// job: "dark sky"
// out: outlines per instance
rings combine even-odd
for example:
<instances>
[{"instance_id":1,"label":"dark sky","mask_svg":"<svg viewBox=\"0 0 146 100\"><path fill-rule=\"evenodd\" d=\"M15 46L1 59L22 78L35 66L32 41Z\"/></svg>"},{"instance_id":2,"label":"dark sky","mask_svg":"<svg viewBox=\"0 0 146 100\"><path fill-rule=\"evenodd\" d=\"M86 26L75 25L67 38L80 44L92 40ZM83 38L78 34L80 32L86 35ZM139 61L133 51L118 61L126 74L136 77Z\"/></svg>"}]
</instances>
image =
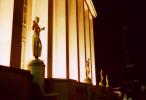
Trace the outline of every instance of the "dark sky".
<instances>
[{"instance_id":1,"label":"dark sky","mask_svg":"<svg viewBox=\"0 0 146 100\"><path fill-rule=\"evenodd\" d=\"M146 14L145 16L146 11L145 7L144 2L138 2L134 0L93 0L98 16L94 21L95 45L96 60L96 64L97 70L101 69L101 68L105 70L106 73L108 73L111 80L112 81L124 80L129 78L130 79L140 79L145 76L144 74L146 70L146 40ZM129 68L126 67L127 64L134 64L134 66ZM125 77L127 73L128 71L128 75ZM128 70L130 69L131 71Z\"/></svg>"}]
</instances>

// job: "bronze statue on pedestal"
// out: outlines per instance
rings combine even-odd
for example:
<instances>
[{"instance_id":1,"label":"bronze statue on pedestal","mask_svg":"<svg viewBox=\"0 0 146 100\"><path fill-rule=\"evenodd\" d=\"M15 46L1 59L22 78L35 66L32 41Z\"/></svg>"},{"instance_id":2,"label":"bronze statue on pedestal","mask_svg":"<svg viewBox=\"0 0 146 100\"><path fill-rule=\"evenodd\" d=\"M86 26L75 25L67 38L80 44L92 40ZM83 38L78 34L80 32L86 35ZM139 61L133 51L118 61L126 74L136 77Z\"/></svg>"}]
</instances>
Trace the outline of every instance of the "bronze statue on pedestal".
<instances>
[{"instance_id":1,"label":"bronze statue on pedestal","mask_svg":"<svg viewBox=\"0 0 146 100\"><path fill-rule=\"evenodd\" d=\"M40 28L38 24L39 22L39 17L35 17L35 21L34 19L32 29L33 30L32 43L32 49L33 57L34 55L35 59L31 60L30 61L27 66L28 66L28 70L30 70L32 75L33 75L33 82L39 84L40 86L40 90L41 88L42 93L44 93L44 80L45 72L44 74L45 70L45 65L42 59L41 61L39 58L41 55L42 48L42 44L40 38L40 34L41 30L44 30L45 28L46 27Z\"/></svg>"}]
</instances>

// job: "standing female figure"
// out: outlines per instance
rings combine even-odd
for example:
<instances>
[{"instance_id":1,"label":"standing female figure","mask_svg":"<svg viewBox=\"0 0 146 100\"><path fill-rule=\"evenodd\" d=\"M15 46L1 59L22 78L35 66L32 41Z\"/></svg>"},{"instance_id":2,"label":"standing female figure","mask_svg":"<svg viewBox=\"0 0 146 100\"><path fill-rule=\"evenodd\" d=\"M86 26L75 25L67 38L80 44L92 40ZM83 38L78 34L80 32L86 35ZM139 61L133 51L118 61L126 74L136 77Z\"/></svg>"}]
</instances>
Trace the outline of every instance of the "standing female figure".
<instances>
[{"instance_id":1,"label":"standing female figure","mask_svg":"<svg viewBox=\"0 0 146 100\"><path fill-rule=\"evenodd\" d=\"M39 22L39 17L35 17L35 21L34 19L32 29L34 32L33 33L32 42L32 46L33 56L36 58L34 59L38 59L41 55L42 48L42 44L40 38L40 31L46 29L44 28L46 27L40 28L38 24Z\"/></svg>"}]
</instances>

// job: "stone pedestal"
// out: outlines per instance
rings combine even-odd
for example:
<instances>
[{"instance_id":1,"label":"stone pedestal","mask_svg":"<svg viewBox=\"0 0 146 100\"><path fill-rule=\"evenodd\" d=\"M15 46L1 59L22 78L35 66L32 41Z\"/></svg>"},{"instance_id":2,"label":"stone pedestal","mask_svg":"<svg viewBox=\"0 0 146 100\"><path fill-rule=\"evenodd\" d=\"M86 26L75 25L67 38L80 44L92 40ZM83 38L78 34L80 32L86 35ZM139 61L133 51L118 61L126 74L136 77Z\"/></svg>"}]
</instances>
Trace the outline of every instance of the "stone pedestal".
<instances>
[{"instance_id":1,"label":"stone pedestal","mask_svg":"<svg viewBox=\"0 0 146 100\"><path fill-rule=\"evenodd\" d=\"M40 87L40 88L43 93L44 91L44 83L45 69L45 65L43 61L39 59L33 59L35 60L31 60L28 64L28 68L31 72L34 77L33 76L33 81L41 86Z\"/></svg>"},{"instance_id":2,"label":"stone pedestal","mask_svg":"<svg viewBox=\"0 0 146 100\"><path fill-rule=\"evenodd\" d=\"M92 81L90 77L88 77L84 79L84 82L87 84L92 84Z\"/></svg>"}]
</instances>

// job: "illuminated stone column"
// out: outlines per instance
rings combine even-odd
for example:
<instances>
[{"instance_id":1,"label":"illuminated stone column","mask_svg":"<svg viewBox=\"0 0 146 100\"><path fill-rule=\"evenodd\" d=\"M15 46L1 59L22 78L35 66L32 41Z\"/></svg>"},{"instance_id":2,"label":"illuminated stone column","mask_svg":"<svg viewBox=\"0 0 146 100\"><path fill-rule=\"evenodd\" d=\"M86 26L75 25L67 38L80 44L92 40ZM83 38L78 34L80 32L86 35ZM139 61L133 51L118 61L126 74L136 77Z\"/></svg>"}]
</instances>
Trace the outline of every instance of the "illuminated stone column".
<instances>
[{"instance_id":1,"label":"illuminated stone column","mask_svg":"<svg viewBox=\"0 0 146 100\"><path fill-rule=\"evenodd\" d=\"M90 51L91 47L90 46L90 29L89 24L90 26L89 19L89 10L86 3L84 1L84 13L85 19L84 17L85 23L85 49L86 53L85 51L86 56L85 59L87 62L90 57L91 59ZM90 74L89 75L91 79L91 65L90 67Z\"/></svg>"},{"instance_id":2,"label":"illuminated stone column","mask_svg":"<svg viewBox=\"0 0 146 100\"><path fill-rule=\"evenodd\" d=\"M66 0L68 1L67 4L68 2L67 8L68 6L67 10L67 12L68 10L67 15L68 13L67 18L68 16L67 21L68 23L67 26L68 24L67 28L68 26L67 32L68 30L67 34L68 32L68 39L67 43L68 42L69 58L69 78L71 79L78 80L78 62L77 47L77 19L76 0Z\"/></svg>"},{"instance_id":3,"label":"illuminated stone column","mask_svg":"<svg viewBox=\"0 0 146 100\"><path fill-rule=\"evenodd\" d=\"M52 72L53 78L66 78L66 0L53 0L53 61Z\"/></svg>"},{"instance_id":4,"label":"illuminated stone column","mask_svg":"<svg viewBox=\"0 0 146 100\"><path fill-rule=\"evenodd\" d=\"M77 6L78 10L77 8L78 12L77 10L78 14L78 18L77 16L78 20L78 29L77 27L78 31L78 43L79 47L78 45L79 49L78 47L79 51L79 56L78 54L79 58L79 67L80 81L83 82L84 82L85 76L86 78L85 72L86 74L85 69L85 40L84 36L85 38L84 33L84 0L77 0Z\"/></svg>"},{"instance_id":5,"label":"illuminated stone column","mask_svg":"<svg viewBox=\"0 0 146 100\"><path fill-rule=\"evenodd\" d=\"M10 59L11 45L12 31L13 15L14 0L0 0L0 37L1 35L0 42L0 65L2 65L9 66L10 64Z\"/></svg>"},{"instance_id":6,"label":"illuminated stone column","mask_svg":"<svg viewBox=\"0 0 146 100\"><path fill-rule=\"evenodd\" d=\"M89 16L90 20L90 38L91 42L90 40L91 46L91 68L92 66L91 70L92 74L92 79L93 85L96 85L96 75L95 62L95 52L94 41L94 37L93 24L93 18L90 12Z\"/></svg>"}]
</instances>

